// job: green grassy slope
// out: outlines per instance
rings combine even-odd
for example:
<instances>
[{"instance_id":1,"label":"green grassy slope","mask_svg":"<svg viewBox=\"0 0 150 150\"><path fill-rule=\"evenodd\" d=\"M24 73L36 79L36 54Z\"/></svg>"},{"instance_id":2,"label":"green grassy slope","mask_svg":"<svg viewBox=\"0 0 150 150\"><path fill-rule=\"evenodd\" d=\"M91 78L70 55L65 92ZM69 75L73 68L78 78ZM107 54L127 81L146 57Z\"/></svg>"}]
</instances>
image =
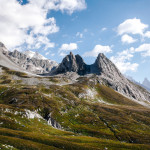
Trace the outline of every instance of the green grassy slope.
<instances>
[{"instance_id":1,"label":"green grassy slope","mask_svg":"<svg viewBox=\"0 0 150 150\"><path fill-rule=\"evenodd\" d=\"M11 77L12 73L6 69L4 73L0 75L0 147L1 149L40 150L62 149L73 150L103 150L107 149L114 150L118 149L121 150L125 149L150 150L150 109L143 106L125 97L106 86L94 83L86 78L79 78L77 83L65 85L56 85L56 78L50 80L55 82L47 88L43 85L34 86L24 85L20 82L15 82ZM38 113L40 115L45 119L50 112L52 118L62 126L61 130L56 129L47 124L46 120L38 118L34 118L32 119L27 117L27 110ZM25 76L27 79L27 75L22 74L21 77ZM19 76L21 75L15 72L15 75ZM6 82L9 78L10 82ZM57 84L61 81L57 80Z\"/></svg>"}]
</instances>

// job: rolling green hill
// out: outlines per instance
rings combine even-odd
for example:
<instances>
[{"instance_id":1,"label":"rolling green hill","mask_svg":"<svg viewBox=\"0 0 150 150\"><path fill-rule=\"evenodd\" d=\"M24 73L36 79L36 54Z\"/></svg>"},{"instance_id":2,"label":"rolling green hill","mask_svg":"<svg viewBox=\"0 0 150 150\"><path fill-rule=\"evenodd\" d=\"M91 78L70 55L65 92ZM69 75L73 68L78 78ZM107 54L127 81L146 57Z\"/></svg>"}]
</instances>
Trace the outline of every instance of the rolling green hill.
<instances>
[{"instance_id":1,"label":"rolling green hill","mask_svg":"<svg viewBox=\"0 0 150 150\"><path fill-rule=\"evenodd\" d=\"M96 81L94 75L90 77L79 77L76 82L70 82L69 78L47 77L33 76L32 80L36 82L32 85L27 82L31 77L24 73L13 71L7 68L2 67L2 70L0 76L0 148L5 150L9 149L16 150L59 150L63 149L68 150L123 150L127 149L138 150L150 150L150 108L141 105L135 101L127 98L115 91L107 85L101 84ZM45 81L50 83L45 85Z\"/></svg>"}]
</instances>

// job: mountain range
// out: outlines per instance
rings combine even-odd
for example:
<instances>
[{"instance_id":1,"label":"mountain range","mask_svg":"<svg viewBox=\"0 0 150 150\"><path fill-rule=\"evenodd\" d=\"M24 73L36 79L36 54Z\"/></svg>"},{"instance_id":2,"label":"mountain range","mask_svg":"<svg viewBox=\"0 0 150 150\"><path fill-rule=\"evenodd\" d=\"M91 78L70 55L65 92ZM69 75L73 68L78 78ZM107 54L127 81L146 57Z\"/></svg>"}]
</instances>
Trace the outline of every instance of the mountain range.
<instances>
[{"instance_id":1,"label":"mountain range","mask_svg":"<svg viewBox=\"0 0 150 150\"><path fill-rule=\"evenodd\" d=\"M7 50L7 49L3 43L0 43L0 46L2 50L2 53L13 62L23 69L36 74L40 74L47 73L54 69L58 64L54 61L47 59L43 56L36 52L28 51L22 52L18 52L20 51L15 50L12 52Z\"/></svg>"},{"instance_id":2,"label":"mountain range","mask_svg":"<svg viewBox=\"0 0 150 150\"><path fill-rule=\"evenodd\" d=\"M150 91L150 82L146 77L142 83L143 86L149 91Z\"/></svg>"},{"instance_id":3,"label":"mountain range","mask_svg":"<svg viewBox=\"0 0 150 150\"><path fill-rule=\"evenodd\" d=\"M20 149L47 150L51 149L58 150L62 149L67 150L102 150L110 149L114 150L119 149L129 149L133 150L137 149L148 150L150 149L150 125L150 93L144 88L141 85L126 78L118 69L104 54L100 53L93 64L89 65L86 64L80 55L74 55L72 52L63 58L62 62L58 65L55 61L49 60L35 52L28 51L24 52L20 52L16 50L12 52L8 50L3 43L0 43L0 149L6 149L6 147L16 150ZM143 84L148 85L147 79Z\"/></svg>"},{"instance_id":4,"label":"mountain range","mask_svg":"<svg viewBox=\"0 0 150 150\"><path fill-rule=\"evenodd\" d=\"M146 77L142 83L138 82L135 80L130 76L125 75L125 77L131 81L132 82L144 88L148 91L150 92L150 82Z\"/></svg>"},{"instance_id":5,"label":"mountain range","mask_svg":"<svg viewBox=\"0 0 150 150\"><path fill-rule=\"evenodd\" d=\"M54 61L46 59L45 57L41 55L36 52L29 51L21 52L15 50L12 52L8 51L4 44L0 43L1 48L3 53L5 57L6 58L10 60L16 65L21 68L31 73L40 74L53 76L61 74L62 75L68 73L74 73L73 77L74 76L76 75L83 76L89 76L96 75L97 80L101 83L107 85L116 91L132 99L144 104L145 101L149 101L150 97L150 93L145 90L140 88L135 84L134 84L125 78L117 68L104 54L100 53L93 64L89 65L86 64L83 59L80 55L74 55L71 51L70 54L65 57L59 65ZM6 63L1 63L1 65L4 65L8 63ZM11 68L11 66L8 67Z\"/></svg>"}]
</instances>

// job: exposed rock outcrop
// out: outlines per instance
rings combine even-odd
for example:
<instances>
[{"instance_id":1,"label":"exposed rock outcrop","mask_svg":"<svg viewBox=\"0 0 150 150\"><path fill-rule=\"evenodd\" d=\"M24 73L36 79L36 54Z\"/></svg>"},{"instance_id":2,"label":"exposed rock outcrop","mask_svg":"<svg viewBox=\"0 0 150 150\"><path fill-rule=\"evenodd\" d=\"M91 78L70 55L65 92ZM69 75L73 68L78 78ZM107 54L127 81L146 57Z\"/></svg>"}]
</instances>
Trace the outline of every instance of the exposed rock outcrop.
<instances>
[{"instance_id":1,"label":"exposed rock outcrop","mask_svg":"<svg viewBox=\"0 0 150 150\"><path fill-rule=\"evenodd\" d=\"M57 129L62 129L61 125L51 117L51 115L50 113L47 120L48 124Z\"/></svg>"},{"instance_id":2,"label":"exposed rock outcrop","mask_svg":"<svg viewBox=\"0 0 150 150\"><path fill-rule=\"evenodd\" d=\"M9 52L8 55L10 58L12 60L20 66L26 70L33 73L38 74L48 73L49 72L57 66L57 63L54 61L53 61L46 59L39 59L39 56L38 59L34 57L33 58L28 56L25 54L16 50L12 51L14 52Z\"/></svg>"},{"instance_id":3,"label":"exposed rock outcrop","mask_svg":"<svg viewBox=\"0 0 150 150\"><path fill-rule=\"evenodd\" d=\"M120 93L134 100L138 100L139 102L144 101L150 101L150 93L143 88L138 85L135 84L126 79L117 68L104 54L100 53L97 58L93 65L89 65L85 64L81 56L77 55L74 55L71 53L65 57L62 62L52 73L54 75L67 73L65 72L74 72L77 74L87 76L94 74L96 74L98 82L105 85L110 87Z\"/></svg>"},{"instance_id":4,"label":"exposed rock outcrop","mask_svg":"<svg viewBox=\"0 0 150 150\"><path fill-rule=\"evenodd\" d=\"M12 61L20 67L29 72L37 74L49 73L52 70L58 65L56 62L45 58L41 55L36 52L28 51L25 52L25 53L17 51L18 50L14 50L13 52L8 51L4 44L0 42L0 44L1 52Z\"/></svg>"},{"instance_id":5,"label":"exposed rock outcrop","mask_svg":"<svg viewBox=\"0 0 150 150\"><path fill-rule=\"evenodd\" d=\"M92 74L96 74L99 75L104 74L109 77L112 78L115 76L121 76L121 74L114 64L103 54L101 53L99 54L94 64L90 65L85 64L85 63L81 56L79 55L73 55L71 51L70 54L65 57L60 64L53 72L53 74L59 74L69 72L75 72L80 75Z\"/></svg>"},{"instance_id":6,"label":"exposed rock outcrop","mask_svg":"<svg viewBox=\"0 0 150 150\"><path fill-rule=\"evenodd\" d=\"M20 71L24 72L25 70L24 69L20 67L11 60L8 56L8 51L4 44L0 42L0 65L11 69L13 70Z\"/></svg>"},{"instance_id":7,"label":"exposed rock outcrop","mask_svg":"<svg viewBox=\"0 0 150 150\"><path fill-rule=\"evenodd\" d=\"M79 74L79 75L83 75L85 74L87 70L87 66L84 62L81 56L77 55L73 55L71 51L70 54L65 57L62 61L62 62L58 67L58 68L53 71L52 74L60 74L70 72L75 72Z\"/></svg>"},{"instance_id":8,"label":"exposed rock outcrop","mask_svg":"<svg viewBox=\"0 0 150 150\"><path fill-rule=\"evenodd\" d=\"M100 53L97 58L93 65L87 65L84 61L81 56L77 55L73 55L73 53L71 53L65 57L59 65L55 64L56 63L45 58L40 60L35 57L28 56L16 50L12 52L9 52L6 48L3 43L0 43L0 64L5 64L5 66L9 68L11 65L11 69L18 68L19 71L21 71L20 67L21 68L30 72L36 73L37 74L48 73L48 75L58 75L62 74L66 76L70 76L67 74L71 73L71 77L75 80L72 76L75 75L76 77L81 76L89 76L95 74L97 79L98 83L104 84L108 86L127 97L140 102L145 101L150 101L150 93L146 90L140 86L130 81L123 76L117 68L104 54ZM41 58L41 56L37 54L34 53L34 56L38 56L38 58ZM18 64L19 66L15 65Z\"/></svg>"}]
</instances>

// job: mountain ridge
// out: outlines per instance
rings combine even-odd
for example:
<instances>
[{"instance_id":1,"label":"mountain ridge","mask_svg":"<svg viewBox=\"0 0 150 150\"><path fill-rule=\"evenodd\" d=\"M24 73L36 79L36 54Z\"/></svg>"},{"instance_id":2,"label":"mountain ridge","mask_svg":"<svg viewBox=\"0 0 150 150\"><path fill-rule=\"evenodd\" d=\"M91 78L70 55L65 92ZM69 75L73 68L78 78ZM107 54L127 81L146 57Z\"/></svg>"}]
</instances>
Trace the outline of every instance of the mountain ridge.
<instances>
[{"instance_id":1,"label":"mountain ridge","mask_svg":"<svg viewBox=\"0 0 150 150\"><path fill-rule=\"evenodd\" d=\"M4 63L8 63L7 67L0 66L0 149L3 149L3 144L10 145L18 149L41 149L45 150L54 149L90 150L111 149L115 150L120 148L133 150L137 149L150 150L150 135L148 131L150 131L150 101L149 103L150 94L140 86L130 81L124 77L113 63L103 54L99 54L95 62L91 65L86 65L84 61L80 55L74 55L71 53L67 56L62 61L53 72L61 70L52 76L30 75L23 72L21 67L17 66L18 64L12 61L9 55L7 55L7 51L5 51L5 56L2 52L4 49L0 48L0 65L2 58ZM16 51L13 58L18 57L22 59L26 58L26 55L19 53ZM17 71L14 66L18 67Z\"/></svg>"},{"instance_id":2,"label":"mountain ridge","mask_svg":"<svg viewBox=\"0 0 150 150\"><path fill-rule=\"evenodd\" d=\"M0 43L0 45L2 53L3 54L12 61L19 66L25 70L32 73L39 74L47 73L54 69L58 64L54 61L50 60L46 58L40 54L39 53L30 51L20 52L16 50L12 51L7 50L7 49L3 43ZM31 53L28 53L29 52Z\"/></svg>"},{"instance_id":3,"label":"mountain ridge","mask_svg":"<svg viewBox=\"0 0 150 150\"><path fill-rule=\"evenodd\" d=\"M144 102L145 101L150 101L150 93L141 87L139 85L139 87L135 84L131 82L123 76L116 66L107 58L104 54L100 53L93 64L89 65L86 64L80 55L73 55L72 51L70 54L66 56L58 66L58 67L51 72L50 75L56 75L63 74L67 73L72 72L81 76L92 76L94 73L97 77L98 82L108 86L115 90L116 91L126 96L127 97L137 101L140 103ZM81 58L79 62L77 58ZM146 104L147 103L143 104L146 105Z\"/></svg>"},{"instance_id":4,"label":"mountain ridge","mask_svg":"<svg viewBox=\"0 0 150 150\"><path fill-rule=\"evenodd\" d=\"M38 60L34 58L30 59L24 54L16 50L13 52L9 52L5 55L11 59L14 62L19 65L26 70L30 71L28 72L33 72L37 74L43 74L43 73L47 76L55 76L57 75L61 77L62 76L70 76L75 81L78 77L79 76L85 76L89 77L95 75L95 79L100 83L110 87L121 94L127 97L137 101L139 103L143 103L143 105L146 105L146 101L150 101L150 93L144 89L131 82L123 76L116 66L107 58L104 54L100 53L93 64L89 65L86 64L83 59L80 55L74 55L72 52L64 58L60 64L53 68L52 67L52 66L48 60Z\"/></svg>"},{"instance_id":5,"label":"mountain ridge","mask_svg":"<svg viewBox=\"0 0 150 150\"><path fill-rule=\"evenodd\" d=\"M142 83L143 87L144 86L148 89L149 89L150 92L150 82L146 77Z\"/></svg>"}]
</instances>

